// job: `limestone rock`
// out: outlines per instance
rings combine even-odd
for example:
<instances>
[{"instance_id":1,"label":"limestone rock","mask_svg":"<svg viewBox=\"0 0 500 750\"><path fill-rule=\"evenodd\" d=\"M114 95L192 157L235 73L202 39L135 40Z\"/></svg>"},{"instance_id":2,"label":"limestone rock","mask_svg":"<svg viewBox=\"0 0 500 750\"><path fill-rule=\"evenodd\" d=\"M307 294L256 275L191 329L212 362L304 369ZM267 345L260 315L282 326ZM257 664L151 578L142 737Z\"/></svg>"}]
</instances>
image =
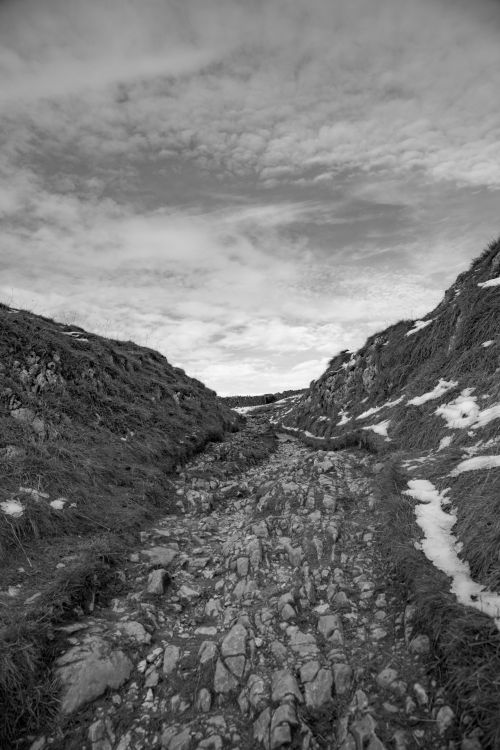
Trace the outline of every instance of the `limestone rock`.
<instances>
[{"instance_id":1,"label":"limestone rock","mask_svg":"<svg viewBox=\"0 0 500 750\"><path fill-rule=\"evenodd\" d=\"M238 686L238 682L234 675L228 670L220 658L217 660L214 678L214 690L218 693L228 693L234 691Z\"/></svg>"},{"instance_id":2,"label":"limestone rock","mask_svg":"<svg viewBox=\"0 0 500 750\"><path fill-rule=\"evenodd\" d=\"M178 554L178 550L174 548L165 546L158 546L143 550L140 553L149 558L151 564L165 566L169 566Z\"/></svg>"},{"instance_id":3,"label":"limestone rock","mask_svg":"<svg viewBox=\"0 0 500 750\"><path fill-rule=\"evenodd\" d=\"M120 650L112 650L105 640L98 636L89 636L84 639L82 643L73 647L57 660L57 674L62 686L61 709L63 713L69 714L103 694L107 688L117 689L129 678L133 665L129 658Z\"/></svg>"},{"instance_id":4,"label":"limestone rock","mask_svg":"<svg viewBox=\"0 0 500 750\"><path fill-rule=\"evenodd\" d=\"M440 734L443 735L446 731L453 723L455 715L453 711L450 707L445 705L440 708L438 712L436 717L436 721L438 728Z\"/></svg>"},{"instance_id":5,"label":"limestone rock","mask_svg":"<svg viewBox=\"0 0 500 750\"><path fill-rule=\"evenodd\" d=\"M151 635L147 632L142 624L136 621L126 621L124 622L118 623L118 629L120 632L142 644L148 644L151 640Z\"/></svg>"},{"instance_id":6,"label":"limestone rock","mask_svg":"<svg viewBox=\"0 0 500 750\"><path fill-rule=\"evenodd\" d=\"M318 651L316 640L312 634L297 631L292 636L290 640L290 648L299 655L303 657L313 657L317 655Z\"/></svg>"},{"instance_id":7,"label":"limestone rock","mask_svg":"<svg viewBox=\"0 0 500 750\"><path fill-rule=\"evenodd\" d=\"M299 686L295 678L290 671L284 669L273 672L271 685L272 695L272 700L275 702L280 702L291 698L296 700L301 703L304 702L300 691Z\"/></svg>"},{"instance_id":8,"label":"limestone rock","mask_svg":"<svg viewBox=\"0 0 500 750\"><path fill-rule=\"evenodd\" d=\"M196 701L196 709L206 714L210 710L211 704L211 695L209 690L205 688L201 688L198 693Z\"/></svg>"},{"instance_id":9,"label":"limestone rock","mask_svg":"<svg viewBox=\"0 0 500 750\"><path fill-rule=\"evenodd\" d=\"M333 670L335 689L336 695L345 695L350 690L353 676L353 669L349 664L343 663L337 663L333 665Z\"/></svg>"},{"instance_id":10,"label":"limestone rock","mask_svg":"<svg viewBox=\"0 0 500 750\"><path fill-rule=\"evenodd\" d=\"M217 647L214 641L207 640L202 642L199 651L199 656L200 664L204 664L209 661L213 660L217 655Z\"/></svg>"},{"instance_id":11,"label":"limestone rock","mask_svg":"<svg viewBox=\"0 0 500 750\"><path fill-rule=\"evenodd\" d=\"M330 639L336 630L341 630L341 626L340 619L337 614L332 614L328 615L324 615L319 618L318 624L318 628L319 632L323 635L326 640Z\"/></svg>"},{"instance_id":12,"label":"limestone rock","mask_svg":"<svg viewBox=\"0 0 500 750\"><path fill-rule=\"evenodd\" d=\"M428 636L421 634L412 639L409 644L409 649L412 653L421 654L425 654L429 653L430 649L430 641Z\"/></svg>"},{"instance_id":13,"label":"limestone rock","mask_svg":"<svg viewBox=\"0 0 500 750\"><path fill-rule=\"evenodd\" d=\"M153 594L160 595L164 593L167 581L168 581L168 575L167 571L161 568L159 568L150 572L148 579L147 593Z\"/></svg>"},{"instance_id":14,"label":"limestone rock","mask_svg":"<svg viewBox=\"0 0 500 750\"><path fill-rule=\"evenodd\" d=\"M249 703L254 709L258 710L262 709L266 702L267 696L267 687L264 679L260 676L255 674L251 674L248 679L247 684L247 691Z\"/></svg>"},{"instance_id":15,"label":"limestone rock","mask_svg":"<svg viewBox=\"0 0 500 750\"><path fill-rule=\"evenodd\" d=\"M224 660L225 667L238 679L242 677L246 663L246 644L248 633L245 627L238 622L231 629L224 638L221 644L221 653ZM222 675L222 670L218 670L220 671Z\"/></svg>"},{"instance_id":16,"label":"limestone rock","mask_svg":"<svg viewBox=\"0 0 500 750\"><path fill-rule=\"evenodd\" d=\"M384 689L386 689L397 679L398 675L397 671L389 667L384 668L377 676L376 680L378 685Z\"/></svg>"},{"instance_id":17,"label":"limestone rock","mask_svg":"<svg viewBox=\"0 0 500 750\"><path fill-rule=\"evenodd\" d=\"M163 673L167 676L171 674L176 668L178 662L180 658L180 649L177 645L170 644L165 648L163 660Z\"/></svg>"},{"instance_id":18,"label":"limestone rock","mask_svg":"<svg viewBox=\"0 0 500 750\"><path fill-rule=\"evenodd\" d=\"M167 750L188 750L191 743L191 734L189 729L185 729L179 732L178 729L171 727L167 727L164 731L161 738L161 747Z\"/></svg>"},{"instance_id":19,"label":"limestone rock","mask_svg":"<svg viewBox=\"0 0 500 750\"><path fill-rule=\"evenodd\" d=\"M314 709L319 708L332 700L332 689L333 677L330 669L322 668L318 672L314 679L310 682L306 683L305 688L305 701L307 706Z\"/></svg>"}]
</instances>

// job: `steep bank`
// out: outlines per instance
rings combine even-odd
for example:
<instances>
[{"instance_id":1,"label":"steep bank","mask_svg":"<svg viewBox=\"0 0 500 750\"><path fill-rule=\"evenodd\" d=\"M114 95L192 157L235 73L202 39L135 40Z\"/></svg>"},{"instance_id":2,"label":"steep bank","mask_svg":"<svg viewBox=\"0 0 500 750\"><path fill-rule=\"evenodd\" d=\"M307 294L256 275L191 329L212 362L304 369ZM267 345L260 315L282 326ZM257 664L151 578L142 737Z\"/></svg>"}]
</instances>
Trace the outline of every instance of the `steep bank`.
<instances>
[{"instance_id":1,"label":"steep bank","mask_svg":"<svg viewBox=\"0 0 500 750\"><path fill-rule=\"evenodd\" d=\"M14 542L11 526L23 542L30 536L51 535L60 528L77 524L79 533L94 521L111 529L116 509L122 525L125 506L153 501L166 490L165 477L180 462L236 425L236 415L218 401L216 394L178 368L173 368L160 353L126 342L113 341L29 313L0 306L0 459L5 475L1 488L0 547L4 554Z\"/></svg>"},{"instance_id":2,"label":"steep bank","mask_svg":"<svg viewBox=\"0 0 500 750\"><path fill-rule=\"evenodd\" d=\"M500 328L500 286L496 281L500 273L500 242L495 242L471 266L470 270L460 275L436 308L421 320L415 321L404 320L370 337L362 348L354 353L344 351L333 357L323 375L281 417L283 424L327 441L370 430L380 448L392 453L397 449L437 449L442 438L450 438L455 448L472 442L466 430L457 430L444 413L436 415L436 407L454 400L470 388L472 400L477 402L482 439L489 440L493 420L484 415L485 410L496 406L499 402ZM459 413L462 401L456 404ZM474 426L472 421L462 427Z\"/></svg>"},{"instance_id":3,"label":"steep bank","mask_svg":"<svg viewBox=\"0 0 500 750\"><path fill-rule=\"evenodd\" d=\"M357 353L343 352L333 357L324 373L301 398L282 404L274 419L292 433L311 445L337 450L348 445L363 445L379 455L386 467L379 477L379 501L383 522L378 539L391 571L416 607L421 627L430 639L435 670L452 692L455 710L465 726L476 727L482 739L469 747L500 747L500 690L497 677L500 667L500 523L500 241L491 244L466 272L460 275L434 310L418 321L402 321L371 337Z\"/></svg>"},{"instance_id":4,"label":"steep bank","mask_svg":"<svg viewBox=\"0 0 500 750\"><path fill-rule=\"evenodd\" d=\"M225 432L237 429L238 416L218 401L216 394L153 351L129 342L114 341L23 311L0 305L0 618L0 712L3 722L0 745L7 747L16 728L44 713L54 697L47 677L52 657L52 624L69 612L95 606L110 580L110 570L146 520L177 510L171 473L210 441L221 440Z\"/></svg>"}]
</instances>

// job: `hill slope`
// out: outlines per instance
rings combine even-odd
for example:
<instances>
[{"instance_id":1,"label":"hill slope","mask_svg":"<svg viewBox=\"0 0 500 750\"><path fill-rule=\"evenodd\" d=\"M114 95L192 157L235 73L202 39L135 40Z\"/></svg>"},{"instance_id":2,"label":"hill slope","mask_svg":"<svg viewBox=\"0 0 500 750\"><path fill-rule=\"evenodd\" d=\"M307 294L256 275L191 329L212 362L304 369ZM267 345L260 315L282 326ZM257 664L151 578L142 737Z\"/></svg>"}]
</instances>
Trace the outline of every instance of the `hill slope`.
<instances>
[{"instance_id":1,"label":"hill slope","mask_svg":"<svg viewBox=\"0 0 500 750\"><path fill-rule=\"evenodd\" d=\"M382 457L378 502L383 519L378 536L391 572L407 592L432 643L435 666L453 692L459 713L484 736L484 747L500 747L500 689L498 682L500 659L500 431L500 240L490 245L465 274L461 274L446 293L441 303L420 321L402 321L373 336L357 353L342 352L332 358L325 373L299 398L283 406L275 419L288 431L317 447L334 450L359 443Z\"/></svg>"},{"instance_id":2,"label":"hill slope","mask_svg":"<svg viewBox=\"0 0 500 750\"><path fill-rule=\"evenodd\" d=\"M218 400L215 393L170 364L160 353L126 342L113 341L28 313L0 306L0 459L4 475L0 491L3 511L0 515L0 547L4 552L13 540L10 528L14 523L18 537L49 533L76 520L80 532L85 525L98 521L100 526L112 526L115 501L123 524L123 504L136 503L142 505L164 491L164 477L181 461L204 446L208 440L220 439L226 429L233 429L236 416ZM53 502L62 497L60 510Z\"/></svg>"},{"instance_id":3,"label":"hill slope","mask_svg":"<svg viewBox=\"0 0 500 750\"><path fill-rule=\"evenodd\" d=\"M482 410L497 403L499 379L500 286L491 283L500 273L500 242L496 242L475 261L470 270L458 277L438 306L420 321L402 321L369 338L364 346L356 353L343 352L333 357L324 373L282 418L284 423L320 438L339 438L349 433L359 433L373 423L390 422L388 435L392 443L386 450L438 448L439 440L447 436L462 444L466 432L450 432L445 419L439 417L430 421L429 416L441 403L450 401L467 387L474 388ZM435 390L439 381L445 381L433 397L418 404L411 400ZM377 441L382 446L385 430L381 427Z\"/></svg>"},{"instance_id":4,"label":"hill slope","mask_svg":"<svg viewBox=\"0 0 500 750\"><path fill-rule=\"evenodd\" d=\"M36 726L37 718L55 705L50 673L54 645L53 626L68 613L92 609L111 581L110 570L149 519L178 510L170 473L210 441L221 440L225 432L237 429L238 416L219 401L215 393L170 364L161 354L128 342L113 341L29 313L0 305L0 652L0 746L7 746L25 724Z\"/></svg>"}]
</instances>

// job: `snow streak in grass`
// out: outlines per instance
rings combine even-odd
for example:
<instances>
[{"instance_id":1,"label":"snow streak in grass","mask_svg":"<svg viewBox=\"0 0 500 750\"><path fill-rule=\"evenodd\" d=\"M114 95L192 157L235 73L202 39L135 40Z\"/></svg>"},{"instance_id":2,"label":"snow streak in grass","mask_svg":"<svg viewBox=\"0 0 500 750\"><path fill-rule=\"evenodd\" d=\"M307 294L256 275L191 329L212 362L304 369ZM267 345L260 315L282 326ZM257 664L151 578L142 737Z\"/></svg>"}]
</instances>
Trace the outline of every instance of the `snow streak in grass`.
<instances>
[{"instance_id":1,"label":"snow streak in grass","mask_svg":"<svg viewBox=\"0 0 500 750\"><path fill-rule=\"evenodd\" d=\"M348 416L348 414L346 410L340 410L339 414L341 417L340 421L337 422L337 426L341 426L348 423L351 419L352 418Z\"/></svg>"},{"instance_id":2,"label":"snow streak in grass","mask_svg":"<svg viewBox=\"0 0 500 750\"><path fill-rule=\"evenodd\" d=\"M443 507L451 502L446 498L447 488L440 493L429 480L411 480L407 483L410 488L403 493L419 501L415 508L415 512L417 523L425 534L420 546L427 558L440 570L452 579L450 590L461 604L475 608L493 618L498 629L500 629L500 595L489 591L471 579L469 563L458 558L461 545L451 531L457 519L456 514L444 512Z\"/></svg>"},{"instance_id":3,"label":"snow streak in grass","mask_svg":"<svg viewBox=\"0 0 500 750\"><path fill-rule=\"evenodd\" d=\"M384 404L377 407L372 407L356 417L357 420L363 419L374 414L383 409L392 407L400 403L404 400L405 396L401 396L401 397L395 400L387 402Z\"/></svg>"},{"instance_id":4,"label":"snow streak in grass","mask_svg":"<svg viewBox=\"0 0 500 750\"><path fill-rule=\"evenodd\" d=\"M440 451L450 446L451 442L452 442L453 438L452 436L446 436L442 438L440 442L437 450Z\"/></svg>"},{"instance_id":5,"label":"snow streak in grass","mask_svg":"<svg viewBox=\"0 0 500 750\"><path fill-rule=\"evenodd\" d=\"M486 288L498 286L500 286L500 277L495 277L497 278L490 279L484 282L479 282L478 285L479 287Z\"/></svg>"},{"instance_id":6,"label":"snow streak in grass","mask_svg":"<svg viewBox=\"0 0 500 750\"><path fill-rule=\"evenodd\" d=\"M461 462L450 474L450 476L456 476L464 472L483 469L500 468L500 455L493 455L487 456L483 455L467 459Z\"/></svg>"},{"instance_id":7,"label":"snow streak in grass","mask_svg":"<svg viewBox=\"0 0 500 750\"><path fill-rule=\"evenodd\" d=\"M361 429L367 430L371 430L380 435L386 437L388 441L389 439L387 434L387 430L391 420L386 420L377 424L365 426Z\"/></svg>"},{"instance_id":8,"label":"snow streak in grass","mask_svg":"<svg viewBox=\"0 0 500 750\"><path fill-rule=\"evenodd\" d=\"M474 428L485 425L491 421L500 418L500 403L499 403L480 411L476 424L475 423Z\"/></svg>"},{"instance_id":9,"label":"snow streak in grass","mask_svg":"<svg viewBox=\"0 0 500 750\"><path fill-rule=\"evenodd\" d=\"M427 402L427 401L439 398L447 392L458 385L458 382L454 381L447 381L443 379L440 379L437 386L431 391L416 397L408 401L408 405L421 405Z\"/></svg>"},{"instance_id":10,"label":"snow streak in grass","mask_svg":"<svg viewBox=\"0 0 500 750\"><path fill-rule=\"evenodd\" d=\"M424 321L422 320L418 320L414 322L414 327L406 333L406 337L410 337L409 336L414 334L423 329L433 322L433 318L429 320Z\"/></svg>"}]
</instances>

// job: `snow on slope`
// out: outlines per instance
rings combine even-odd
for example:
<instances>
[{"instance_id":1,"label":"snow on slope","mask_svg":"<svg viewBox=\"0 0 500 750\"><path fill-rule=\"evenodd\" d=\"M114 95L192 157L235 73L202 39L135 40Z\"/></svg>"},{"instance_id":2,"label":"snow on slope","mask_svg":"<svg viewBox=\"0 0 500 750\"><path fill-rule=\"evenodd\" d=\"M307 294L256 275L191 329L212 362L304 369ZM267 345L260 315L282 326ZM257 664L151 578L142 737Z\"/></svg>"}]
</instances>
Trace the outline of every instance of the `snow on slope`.
<instances>
[{"instance_id":1,"label":"snow on slope","mask_svg":"<svg viewBox=\"0 0 500 750\"><path fill-rule=\"evenodd\" d=\"M484 288L492 288L490 287L500 286L500 277L495 277L497 278L490 279L484 282L480 282L479 281L478 286Z\"/></svg>"},{"instance_id":2,"label":"snow on slope","mask_svg":"<svg viewBox=\"0 0 500 750\"><path fill-rule=\"evenodd\" d=\"M474 608L493 618L496 626L500 631L500 595L491 591L472 580L469 563L460 559L461 545L451 531L457 520L457 516L452 512L448 513L442 508L451 502L446 496L450 489L439 492L429 480L409 480L408 485L409 489L403 493L419 501L415 508L416 519L425 536L419 545L432 564L452 579L450 590L461 604Z\"/></svg>"},{"instance_id":3,"label":"snow on slope","mask_svg":"<svg viewBox=\"0 0 500 750\"><path fill-rule=\"evenodd\" d=\"M413 328L406 333L406 337L408 337L418 332L426 327L433 322L433 318L429 320L423 321L424 320L419 320L415 321L414 326Z\"/></svg>"},{"instance_id":4,"label":"snow on slope","mask_svg":"<svg viewBox=\"0 0 500 750\"><path fill-rule=\"evenodd\" d=\"M408 405L421 405L430 400L433 400L439 398L447 392L458 385L458 381L447 381L441 378L433 390L416 397L415 397L408 401Z\"/></svg>"},{"instance_id":5,"label":"snow on slope","mask_svg":"<svg viewBox=\"0 0 500 750\"><path fill-rule=\"evenodd\" d=\"M450 474L450 476L456 476L464 472L493 468L500 468L500 455L482 455L467 459L458 464Z\"/></svg>"}]
</instances>

